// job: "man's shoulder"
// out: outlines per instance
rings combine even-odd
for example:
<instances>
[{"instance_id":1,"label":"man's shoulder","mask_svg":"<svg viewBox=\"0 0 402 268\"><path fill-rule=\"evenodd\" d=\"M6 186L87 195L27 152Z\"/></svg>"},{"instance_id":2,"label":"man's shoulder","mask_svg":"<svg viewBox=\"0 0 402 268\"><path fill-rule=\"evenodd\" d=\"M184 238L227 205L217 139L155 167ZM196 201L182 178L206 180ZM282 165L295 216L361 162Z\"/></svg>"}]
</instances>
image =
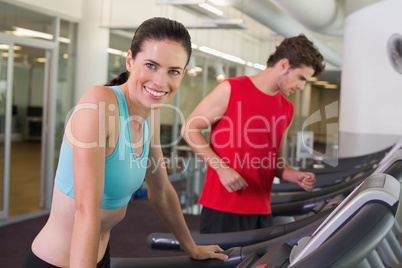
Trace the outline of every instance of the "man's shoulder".
<instances>
[{"instance_id":1,"label":"man's shoulder","mask_svg":"<svg viewBox=\"0 0 402 268\"><path fill-rule=\"evenodd\" d=\"M241 76L225 79L229 81L240 82L246 82L250 80L250 78L248 76L244 75L242 76Z\"/></svg>"},{"instance_id":2,"label":"man's shoulder","mask_svg":"<svg viewBox=\"0 0 402 268\"><path fill-rule=\"evenodd\" d=\"M245 76L240 76L232 78L229 78L224 81L228 81L233 90L233 88L244 88L250 85L250 81L251 81L249 77L244 75Z\"/></svg>"}]
</instances>

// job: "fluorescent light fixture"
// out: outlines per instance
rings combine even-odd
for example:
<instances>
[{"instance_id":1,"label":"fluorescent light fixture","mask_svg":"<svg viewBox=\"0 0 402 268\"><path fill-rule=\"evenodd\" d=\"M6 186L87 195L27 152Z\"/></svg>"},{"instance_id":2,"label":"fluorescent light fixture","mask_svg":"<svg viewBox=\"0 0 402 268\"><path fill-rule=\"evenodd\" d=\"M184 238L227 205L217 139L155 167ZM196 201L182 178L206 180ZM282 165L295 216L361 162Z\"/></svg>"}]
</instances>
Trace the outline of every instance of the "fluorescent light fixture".
<instances>
[{"instance_id":1,"label":"fluorescent light fixture","mask_svg":"<svg viewBox=\"0 0 402 268\"><path fill-rule=\"evenodd\" d=\"M315 80L314 85L320 85L321 86L322 85L323 86L329 83L326 81L316 81Z\"/></svg>"},{"instance_id":2,"label":"fluorescent light fixture","mask_svg":"<svg viewBox=\"0 0 402 268\"><path fill-rule=\"evenodd\" d=\"M120 50L111 48L108 48L107 51L110 55L111 54L117 55L125 57L127 56L127 52L124 52Z\"/></svg>"},{"instance_id":3,"label":"fluorescent light fixture","mask_svg":"<svg viewBox=\"0 0 402 268\"><path fill-rule=\"evenodd\" d=\"M193 49L197 49L198 47L199 46L193 43L191 45L192 50Z\"/></svg>"},{"instance_id":4,"label":"fluorescent light fixture","mask_svg":"<svg viewBox=\"0 0 402 268\"><path fill-rule=\"evenodd\" d=\"M325 87L323 88L332 89L336 89L338 86L335 84L327 84L323 86Z\"/></svg>"},{"instance_id":5,"label":"fluorescent light fixture","mask_svg":"<svg viewBox=\"0 0 402 268\"><path fill-rule=\"evenodd\" d=\"M53 35L46 33L36 31L23 28L19 27L14 27L15 31L14 30L14 35L20 36L31 37L35 37L51 40L53 39Z\"/></svg>"},{"instance_id":6,"label":"fluorescent light fixture","mask_svg":"<svg viewBox=\"0 0 402 268\"><path fill-rule=\"evenodd\" d=\"M59 42L66 43L68 44L71 43L71 40L67 38L63 37L59 37Z\"/></svg>"},{"instance_id":7,"label":"fluorescent light fixture","mask_svg":"<svg viewBox=\"0 0 402 268\"><path fill-rule=\"evenodd\" d=\"M121 55L122 51L120 50L115 49L111 48L108 48L107 51L109 54L120 55Z\"/></svg>"},{"instance_id":8,"label":"fluorescent light fixture","mask_svg":"<svg viewBox=\"0 0 402 268\"><path fill-rule=\"evenodd\" d=\"M266 68L266 66L261 64L251 62L247 62L239 57L230 54L224 53L223 53L220 51L204 46L201 46L197 49L203 52L219 58L223 58L223 59L227 60L244 65L258 69L263 70L267 69Z\"/></svg>"},{"instance_id":9,"label":"fluorescent light fixture","mask_svg":"<svg viewBox=\"0 0 402 268\"><path fill-rule=\"evenodd\" d=\"M257 69L264 70L266 69L266 66L261 64L256 63L252 66Z\"/></svg>"},{"instance_id":10,"label":"fluorescent light fixture","mask_svg":"<svg viewBox=\"0 0 402 268\"><path fill-rule=\"evenodd\" d=\"M22 58L23 57L22 54L20 54L14 53L14 58ZM9 55L8 52L5 52L1 54L3 58L4 56L6 59Z\"/></svg>"},{"instance_id":11,"label":"fluorescent light fixture","mask_svg":"<svg viewBox=\"0 0 402 268\"><path fill-rule=\"evenodd\" d=\"M229 54L223 53L222 52L221 57L227 60L229 60L233 62L236 62L241 64L245 64L247 62L242 59L236 56L231 55Z\"/></svg>"},{"instance_id":12,"label":"fluorescent light fixture","mask_svg":"<svg viewBox=\"0 0 402 268\"><path fill-rule=\"evenodd\" d=\"M197 75L197 73L195 61L194 57L191 57L188 64L187 73L189 76L196 77Z\"/></svg>"},{"instance_id":13,"label":"fluorescent light fixture","mask_svg":"<svg viewBox=\"0 0 402 268\"><path fill-rule=\"evenodd\" d=\"M220 57L223 54L219 51L205 46L201 46L200 48L199 46L199 50L206 53L210 54L214 56Z\"/></svg>"},{"instance_id":14,"label":"fluorescent light fixture","mask_svg":"<svg viewBox=\"0 0 402 268\"><path fill-rule=\"evenodd\" d=\"M214 4L219 6L223 6L228 5L227 0L210 0L208 1Z\"/></svg>"},{"instance_id":15,"label":"fluorescent light fixture","mask_svg":"<svg viewBox=\"0 0 402 268\"><path fill-rule=\"evenodd\" d=\"M24 28L18 27L14 27L15 30L11 33L17 36L26 37L35 37L49 40L53 40L53 35L51 34L40 32ZM71 41L70 39L62 37L59 37L59 41L65 43L70 43Z\"/></svg>"},{"instance_id":16,"label":"fluorescent light fixture","mask_svg":"<svg viewBox=\"0 0 402 268\"><path fill-rule=\"evenodd\" d=\"M205 3L205 0L156 0L156 4L162 4L179 5L192 5L196 4Z\"/></svg>"},{"instance_id":17,"label":"fluorescent light fixture","mask_svg":"<svg viewBox=\"0 0 402 268\"><path fill-rule=\"evenodd\" d=\"M317 81L317 77L312 77L307 81L314 82L312 81Z\"/></svg>"},{"instance_id":18,"label":"fluorescent light fixture","mask_svg":"<svg viewBox=\"0 0 402 268\"><path fill-rule=\"evenodd\" d=\"M46 63L46 58L42 57L41 58L37 58L33 60L37 62L40 63Z\"/></svg>"},{"instance_id":19,"label":"fluorescent light fixture","mask_svg":"<svg viewBox=\"0 0 402 268\"><path fill-rule=\"evenodd\" d=\"M5 44L0 44L0 50L7 50L9 49L9 45ZM21 50L21 46L13 46L14 51L19 50Z\"/></svg>"},{"instance_id":20,"label":"fluorescent light fixture","mask_svg":"<svg viewBox=\"0 0 402 268\"><path fill-rule=\"evenodd\" d=\"M219 10L219 9L212 6L208 4L204 3L201 3L197 5L208 11L216 15L221 16L223 15L223 11Z\"/></svg>"}]
</instances>

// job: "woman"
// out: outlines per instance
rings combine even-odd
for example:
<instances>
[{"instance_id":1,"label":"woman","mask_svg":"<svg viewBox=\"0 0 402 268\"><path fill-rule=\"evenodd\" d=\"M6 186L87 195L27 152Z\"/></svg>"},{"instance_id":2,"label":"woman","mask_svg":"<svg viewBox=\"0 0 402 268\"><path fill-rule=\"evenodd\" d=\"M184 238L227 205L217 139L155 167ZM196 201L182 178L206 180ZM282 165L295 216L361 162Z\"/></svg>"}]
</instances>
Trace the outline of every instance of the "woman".
<instances>
[{"instance_id":1,"label":"woman","mask_svg":"<svg viewBox=\"0 0 402 268\"><path fill-rule=\"evenodd\" d=\"M163 157L160 145L160 122L158 109L176 94L191 55L191 42L189 34L182 24L165 18L152 18L142 23L136 32L126 59L127 72L107 84L116 86L93 86L85 92L67 123L56 174L51 211L47 223L34 240L31 249L24 263L25 267L96 267L106 267L110 266L109 243L110 231L125 215L130 196L142 183L145 177L149 199L167 226L178 239L188 255L196 259L216 258L226 260L227 256L216 252L223 250L217 246L197 246L192 239L183 217L177 195L170 182L161 161Z\"/></svg>"}]
</instances>

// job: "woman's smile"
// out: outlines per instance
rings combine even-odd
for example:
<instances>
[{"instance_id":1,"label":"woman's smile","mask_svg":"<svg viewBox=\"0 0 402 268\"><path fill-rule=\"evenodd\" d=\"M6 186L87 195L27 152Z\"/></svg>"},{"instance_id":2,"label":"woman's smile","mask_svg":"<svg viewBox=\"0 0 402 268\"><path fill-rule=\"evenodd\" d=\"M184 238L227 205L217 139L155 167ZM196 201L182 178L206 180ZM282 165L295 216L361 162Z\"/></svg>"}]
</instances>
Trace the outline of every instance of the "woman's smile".
<instances>
[{"instance_id":1,"label":"woman's smile","mask_svg":"<svg viewBox=\"0 0 402 268\"><path fill-rule=\"evenodd\" d=\"M150 95L150 97L158 99L160 99L164 96L168 94L168 92L164 91L163 91L152 89L146 86L144 86L145 91Z\"/></svg>"}]
</instances>

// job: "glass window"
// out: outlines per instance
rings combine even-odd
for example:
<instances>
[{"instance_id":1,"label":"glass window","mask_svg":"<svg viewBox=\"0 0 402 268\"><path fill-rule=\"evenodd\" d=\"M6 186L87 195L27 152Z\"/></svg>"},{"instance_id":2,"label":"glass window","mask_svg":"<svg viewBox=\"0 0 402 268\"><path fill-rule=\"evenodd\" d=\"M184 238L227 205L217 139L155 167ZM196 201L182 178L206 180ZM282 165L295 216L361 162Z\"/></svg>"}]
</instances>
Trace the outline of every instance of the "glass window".
<instances>
[{"instance_id":1,"label":"glass window","mask_svg":"<svg viewBox=\"0 0 402 268\"><path fill-rule=\"evenodd\" d=\"M23 7L14 6L8 3L0 2L0 32L11 34L18 36L37 39L52 40L54 39L53 34L53 17L42 14L22 8Z\"/></svg>"},{"instance_id":2,"label":"glass window","mask_svg":"<svg viewBox=\"0 0 402 268\"><path fill-rule=\"evenodd\" d=\"M111 31L110 36L108 55L108 77L107 81L108 81L122 73L126 71L125 59L126 59L127 52L130 48L132 37L134 33L132 33L125 31Z\"/></svg>"},{"instance_id":3,"label":"glass window","mask_svg":"<svg viewBox=\"0 0 402 268\"><path fill-rule=\"evenodd\" d=\"M62 19L60 24L61 28L60 30L59 47L58 74L56 98L56 112L55 147L56 167L58 162L59 151L63 136L65 124L70 111L74 105L73 101L74 91L74 79L76 55L76 45L77 24Z\"/></svg>"}]
</instances>

